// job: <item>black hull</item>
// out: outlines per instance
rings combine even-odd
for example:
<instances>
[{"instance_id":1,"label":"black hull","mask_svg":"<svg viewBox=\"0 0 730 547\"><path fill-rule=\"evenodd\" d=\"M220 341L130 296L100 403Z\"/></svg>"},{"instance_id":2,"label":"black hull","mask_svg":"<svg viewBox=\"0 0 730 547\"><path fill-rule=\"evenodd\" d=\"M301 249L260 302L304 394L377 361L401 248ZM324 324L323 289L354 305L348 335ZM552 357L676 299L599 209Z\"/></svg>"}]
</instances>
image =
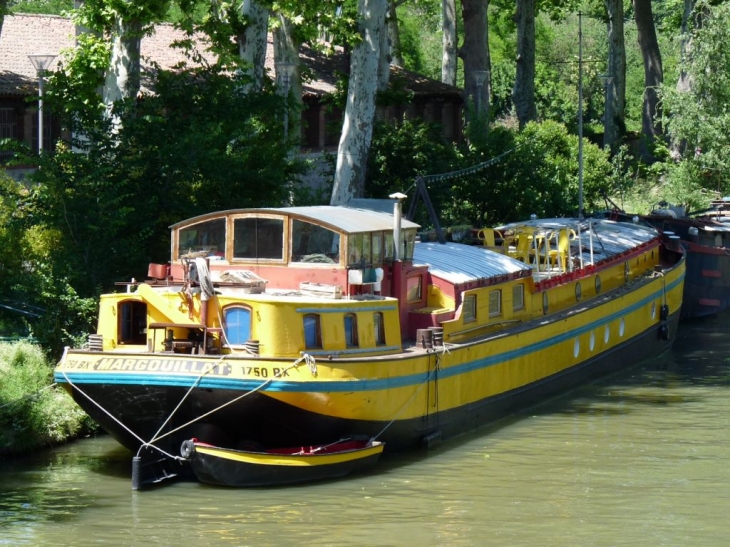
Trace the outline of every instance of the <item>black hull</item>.
<instances>
[{"instance_id":1,"label":"black hull","mask_svg":"<svg viewBox=\"0 0 730 547\"><path fill-rule=\"evenodd\" d=\"M642 218L661 232L671 232L678 236L686 252L686 269L681 316L681 320L711 316L730 309L730 248L726 247L728 241L726 233L724 240L721 231L711 229L719 224L712 219L683 217L674 218L657 215L649 215ZM727 231L727 226L720 223L719 227ZM696 229L696 234L690 233L690 229Z\"/></svg>"},{"instance_id":2,"label":"black hull","mask_svg":"<svg viewBox=\"0 0 730 547\"><path fill-rule=\"evenodd\" d=\"M175 409L188 390L183 388L171 387L88 384L83 387L84 392L94 400L103 401L106 411L120 419L125 427L90 402L88 398L66 384L78 404L120 443L136 453L144 442L151 442L162 451L161 456L177 456L182 441L193 438L204 439L208 444L235 447L242 442L253 441L268 448L283 447L301 444L324 444L332 439L356 435L368 435L386 443L388 451L407 449L434 438L450 438L495 421L516 410L537 404L554 395L659 354L670 347L679 321L679 314L675 313L667 321L668 332L662 333L659 326L653 326L630 341L579 365L531 385L452 410L439 412L418 419L381 422L350 420L319 415L278 401L258 392L253 393L191 425L181 426L241 395L240 391L200 389L193 390L187 397L185 405L175 413ZM158 433L159 426L172 414L165 428Z\"/></svg>"},{"instance_id":3,"label":"black hull","mask_svg":"<svg viewBox=\"0 0 730 547\"><path fill-rule=\"evenodd\" d=\"M704 317L717 314L730 308L730 255L723 252L718 252L718 248L705 247L700 245L683 242L687 248L687 264L681 318L686 319Z\"/></svg>"},{"instance_id":4,"label":"black hull","mask_svg":"<svg viewBox=\"0 0 730 547\"><path fill-rule=\"evenodd\" d=\"M321 465L314 464L307 466L273 465L260 465L230 460L213 455L196 452L191 456L191 465L197 479L201 482L217 486L240 487L257 487L280 486L328 480L340 478L350 474L363 471L375 465L380 456L380 452L353 460Z\"/></svg>"}]
</instances>

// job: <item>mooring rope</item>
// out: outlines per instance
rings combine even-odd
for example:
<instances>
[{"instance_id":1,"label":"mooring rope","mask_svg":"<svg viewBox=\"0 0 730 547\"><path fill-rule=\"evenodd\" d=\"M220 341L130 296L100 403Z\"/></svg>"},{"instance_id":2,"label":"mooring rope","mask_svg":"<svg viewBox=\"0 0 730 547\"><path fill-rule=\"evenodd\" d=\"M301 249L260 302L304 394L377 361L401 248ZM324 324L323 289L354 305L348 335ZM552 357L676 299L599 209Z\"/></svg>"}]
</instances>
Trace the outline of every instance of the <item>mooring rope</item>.
<instances>
[{"instance_id":1,"label":"mooring rope","mask_svg":"<svg viewBox=\"0 0 730 547\"><path fill-rule=\"evenodd\" d=\"M289 366L276 373L272 378L268 378L255 388L186 423L159 436L159 431L166 425L188 395L200 381L202 376L214 369L216 364L200 375L155 435L150 441L146 441L137 434L79 387L69 378L64 370L60 371L64 378L72 388L76 390L133 437L141 443L140 449L145 446L156 450L168 458L175 460L183 459L178 456L170 454L154 443L226 407L251 394L259 391L270 382L296 367L302 362L307 362L310 367L314 364L316 373L316 362L312 356L305 354ZM69 348L66 347L61 362L64 359Z\"/></svg>"},{"instance_id":2,"label":"mooring rope","mask_svg":"<svg viewBox=\"0 0 730 547\"><path fill-rule=\"evenodd\" d=\"M199 384L203 377L218 367L218 363L211 365L208 369L201 373L196 380L190 387L170 414L153 436L153 441L160 432L172 418L195 387ZM139 449L136 456L139 456L140 451L146 446L152 446L151 441L148 443L144 443ZM223 354L218 361L219 364L226 357Z\"/></svg>"},{"instance_id":3,"label":"mooring rope","mask_svg":"<svg viewBox=\"0 0 730 547\"><path fill-rule=\"evenodd\" d=\"M304 354L304 356L298 359L292 364L276 373L272 378L266 378L260 385L221 405L173 429L158 437L155 437L145 444L152 446L153 443L197 422L226 407L250 395L259 391L274 380L282 376L290 370L297 367L303 361L309 362L315 359L307 354Z\"/></svg>"},{"instance_id":4,"label":"mooring rope","mask_svg":"<svg viewBox=\"0 0 730 547\"><path fill-rule=\"evenodd\" d=\"M65 371L61 370L62 373L69 385L75 389L108 416L142 444L146 442L138 435L108 411L80 388L71 381L68 377ZM169 454L158 447L154 447L165 455L176 460L176 457Z\"/></svg>"}]
</instances>

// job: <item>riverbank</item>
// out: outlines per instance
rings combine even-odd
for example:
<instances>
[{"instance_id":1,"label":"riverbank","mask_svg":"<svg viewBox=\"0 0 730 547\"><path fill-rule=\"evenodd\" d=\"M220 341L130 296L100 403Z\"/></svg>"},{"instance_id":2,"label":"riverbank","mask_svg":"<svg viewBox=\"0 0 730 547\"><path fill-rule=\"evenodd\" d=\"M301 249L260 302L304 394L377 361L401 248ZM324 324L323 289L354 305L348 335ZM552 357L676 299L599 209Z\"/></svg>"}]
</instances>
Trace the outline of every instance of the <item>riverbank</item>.
<instances>
[{"instance_id":1,"label":"riverbank","mask_svg":"<svg viewBox=\"0 0 730 547\"><path fill-rule=\"evenodd\" d=\"M53 364L49 363L40 348L25 341L9 343L0 343L0 459L22 455L38 449L55 445L92 432L96 429L95 424L75 403L67 393L53 383Z\"/></svg>"}]
</instances>

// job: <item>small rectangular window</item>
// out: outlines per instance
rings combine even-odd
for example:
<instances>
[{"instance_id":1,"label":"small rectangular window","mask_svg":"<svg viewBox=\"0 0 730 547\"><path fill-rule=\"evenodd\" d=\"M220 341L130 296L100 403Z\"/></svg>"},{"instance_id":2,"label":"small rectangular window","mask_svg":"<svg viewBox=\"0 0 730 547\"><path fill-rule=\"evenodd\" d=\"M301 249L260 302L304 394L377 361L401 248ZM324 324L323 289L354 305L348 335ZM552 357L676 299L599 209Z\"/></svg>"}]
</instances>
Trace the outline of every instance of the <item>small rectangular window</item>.
<instances>
[{"instance_id":1,"label":"small rectangular window","mask_svg":"<svg viewBox=\"0 0 730 547\"><path fill-rule=\"evenodd\" d=\"M501 290L494 290L489 293L489 316L492 317L501 316Z\"/></svg>"},{"instance_id":2,"label":"small rectangular window","mask_svg":"<svg viewBox=\"0 0 730 547\"><path fill-rule=\"evenodd\" d=\"M385 233L384 260L386 262L392 262L394 259L394 241L392 233Z\"/></svg>"},{"instance_id":3,"label":"small rectangular window","mask_svg":"<svg viewBox=\"0 0 730 547\"><path fill-rule=\"evenodd\" d=\"M320 318L318 315L312 314L306 314L303 319L305 345L307 349L320 348L322 347L321 335Z\"/></svg>"},{"instance_id":4,"label":"small rectangular window","mask_svg":"<svg viewBox=\"0 0 730 547\"><path fill-rule=\"evenodd\" d=\"M346 314L344 318L345 335L346 345L348 347L356 347L360 344L358 342L357 321L357 317L353 314Z\"/></svg>"},{"instance_id":5,"label":"small rectangular window","mask_svg":"<svg viewBox=\"0 0 730 547\"><path fill-rule=\"evenodd\" d=\"M463 311L462 315L464 323L472 322L476 321L476 295L473 294L465 296L463 306Z\"/></svg>"},{"instance_id":6,"label":"small rectangular window","mask_svg":"<svg viewBox=\"0 0 730 547\"><path fill-rule=\"evenodd\" d=\"M383 263L383 234L378 232L372 234L372 263L375 265L379 265Z\"/></svg>"},{"instance_id":7,"label":"small rectangular window","mask_svg":"<svg viewBox=\"0 0 730 547\"><path fill-rule=\"evenodd\" d=\"M524 285L520 283L513 287L513 311L516 311L524 309Z\"/></svg>"},{"instance_id":8,"label":"small rectangular window","mask_svg":"<svg viewBox=\"0 0 730 547\"><path fill-rule=\"evenodd\" d=\"M420 302L422 299L422 276L418 275L407 278L407 302L410 303Z\"/></svg>"},{"instance_id":9,"label":"small rectangular window","mask_svg":"<svg viewBox=\"0 0 730 547\"><path fill-rule=\"evenodd\" d=\"M377 346L385 344L385 335L383 315L381 312L376 312L373 317L374 331L374 335L375 343Z\"/></svg>"},{"instance_id":10,"label":"small rectangular window","mask_svg":"<svg viewBox=\"0 0 730 547\"><path fill-rule=\"evenodd\" d=\"M367 233L363 234L356 234L348 236L348 264L357 267L364 267L372 264L371 234Z\"/></svg>"},{"instance_id":11,"label":"small rectangular window","mask_svg":"<svg viewBox=\"0 0 730 547\"><path fill-rule=\"evenodd\" d=\"M17 116L15 108L0 108L0 138L5 139L5 138L12 139L16 138L17 134Z\"/></svg>"}]
</instances>

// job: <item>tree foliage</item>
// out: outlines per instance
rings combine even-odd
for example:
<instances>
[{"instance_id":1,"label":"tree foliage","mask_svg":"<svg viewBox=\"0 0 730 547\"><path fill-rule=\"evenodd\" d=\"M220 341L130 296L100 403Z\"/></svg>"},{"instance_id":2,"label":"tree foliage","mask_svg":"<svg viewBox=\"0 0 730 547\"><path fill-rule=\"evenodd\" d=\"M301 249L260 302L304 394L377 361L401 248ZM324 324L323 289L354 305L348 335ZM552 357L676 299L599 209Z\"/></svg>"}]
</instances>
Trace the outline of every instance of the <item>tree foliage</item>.
<instances>
[{"instance_id":1,"label":"tree foliage","mask_svg":"<svg viewBox=\"0 0 730 547\"><path fill-rule=\"evenodd\" d=\"M452 176L427 183L429 196L439 214L442 225L469 224L476 226L492 225L527 218L532 214L547 217L576 215L578 206L578 166L577 161L578 139L557 122L529 123L522 132L499 126L493 127L484 143L477 147L459 148L443 141L437 127L421 123L405 122L395 130L380 124L374 138L368 187L372 197L383 197L396 190L412 195L416 176L456 173ZM602 196L612 191L615 178L608 154L592 143L584 142L584 192L586 209L596 209L602 204ZM419 208L419 215L415 220L424 225L431 224L425 212ZM408 162L403 162L403 157L414 158Z\"/></svg>"},{"instance_id":2,"label":"tree foliage","mask_svg":"<svg viewBox=\"0 0 730 547\"><path fill-rule=\"evenodd\" d=\"M97 118L73 147L62 144L34 176L37 183L36 206L45 224L64 235L55 252L62 255L61 263L74 264L67 273L82 295L90 295L120 279L144 276L149 261L165 262L169 255L169 225L184 218L222 208L261 206L282 203L288 193L287 182L297 172L296 164L286 160L280 113L283 101L271 92L252 95L238 93L240 82L222 67L215 66L195 71L158 71L154 82L155 94L134 103L118 102L114 114L124 120L122 129L113 135L105 127L104 118ZM59 87L50 96L63 103L69 88ZM73 112L69 112L69 123L78 123Z\"/></svg>"},{"instance_id":3,"label":"tree foliage","mask_svg":"<svg viewBox=\"0 0 730 547\"><path fill-rule=\"evenodd\" d=\"M689 73L692 83L688 91L678 91L674 85L666 84L660 89L665 112L665 125L672 140L684 150L682 161L697 164L693 166L671 171L669 176L681 174L683 178L689 173L696 173L695 184L725 194L730 188L727 182L730 178L730 82L730 52L726 46L730 38L730 4L722 3L711 7L698 2L697 10L707 10L708 16L701 27L692 31L692 48L681 67Z\"/></svg>"}]
</instances>

